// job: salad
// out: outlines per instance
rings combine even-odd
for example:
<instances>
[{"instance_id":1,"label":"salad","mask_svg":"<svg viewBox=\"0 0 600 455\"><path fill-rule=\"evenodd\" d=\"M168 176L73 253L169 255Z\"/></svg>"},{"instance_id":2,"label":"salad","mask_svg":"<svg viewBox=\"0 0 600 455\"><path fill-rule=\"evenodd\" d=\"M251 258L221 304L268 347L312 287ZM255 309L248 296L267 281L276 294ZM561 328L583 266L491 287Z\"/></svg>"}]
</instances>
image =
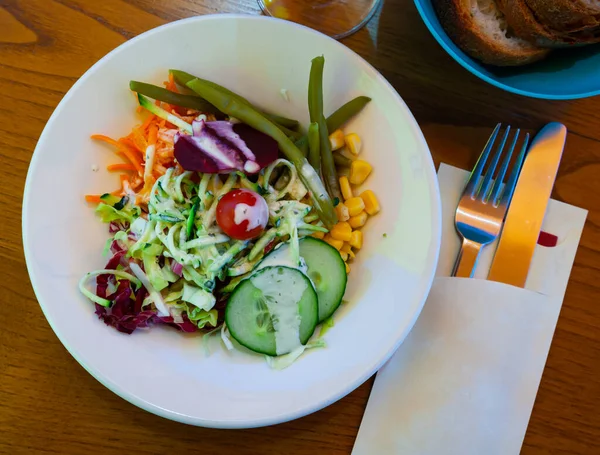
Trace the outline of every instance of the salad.
<instances>
[{"instance_id":1,"label":"salad","mask_svg":"<svg viewBox=\"0 0 600 455\"><path fill-rule=\"evenodd\" d=\"M355 192L373 170L359 155L362 144L358 135L342 133L341 127L371 100L363 95L349 101L328 117L324 117L322 85L324 57L312 60L308 90L308 106L311 122L305 134L297 121L265 112L237 94L217 84L177 70L171 70L164 88L136 81L130 83L131 90L136 94L143 122L133 128L130 134L117 140L98 134L91 138L109 144L124 161L107 166L108 171L120 172L121 187L111 193L85 196L87 202L97 205L96 213L108 226L110 234L104 253L111 256L104 268L87 273L78 284L82 293L95 304L97 317L124 334L156 324L170 325L184 332L219 333L228 350L241 346L287 366L308 347L323 346L323 332L334 324L332 316L343 300L351 262L363 243L361 227L381 209L373 191ZM312 336L320 323L322 327L317 338Z\"/></svg>"}]
</instances>

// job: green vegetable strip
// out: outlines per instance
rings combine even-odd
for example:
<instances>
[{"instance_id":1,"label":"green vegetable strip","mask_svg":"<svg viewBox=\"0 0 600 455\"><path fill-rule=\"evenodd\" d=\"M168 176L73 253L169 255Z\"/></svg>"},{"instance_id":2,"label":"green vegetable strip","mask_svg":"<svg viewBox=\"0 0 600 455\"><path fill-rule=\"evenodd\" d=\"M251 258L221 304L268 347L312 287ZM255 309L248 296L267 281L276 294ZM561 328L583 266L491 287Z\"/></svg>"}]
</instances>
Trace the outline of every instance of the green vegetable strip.
<instances>
[{"instance_id":1,"label":"green vegetable strip","mask_svg":"<svg viewBox=\"0 0 600 455\"><path fill-rule=\"evenodd\" d=\"M309 149L308 156L308 160L315 170L319 170L321 165L320 144L319 127L317 122L314 122L309 125L308 132L308 143Z\"/></svg>"},{"instance_id":2,"label":"green vegetable strip","mask_svg":"<svg viewBox=\"0 0 600 455\"><path fill-rule=\"evenodd\" d=\"M216 244L228 242L231 239L227 236L222 234L216 234L212 235L208 235L192 240L187 241L183 245L183 249L201 248Z\"/></svg>"},{"instance_id":3,"label":"green vegetable strip","mask_svg":"<svg viewBox=\"0 0 600 455\"><path fill-rule=\"evenodd\" d=\"M189 134L193 133L192 126L178 117L157 106L148 98L139 93L138 94L138 99L140 106L146 109L160 118L166 120Z\"/></svg>"},{"instance_id":4,"label":"green vegetable strip","mask_svg":"<svg viewBox=\"0 0 600 455\"><path fill-rule=\"evenodd\" d=\"M317 212L326 226L331 227L337 223L337 217L332 202L323 185L318 175L308 162L301 152L294 144L280 129L252 107L242 103L227 94L200 80L196 79L186 85L228 115L236 118L276 140L282 152L295 166L304 184L311 193L314 205Z\"/></svg>"},{"instance_id":5,"label":"green vegetable strip","mask_svg":"<svg viewBox=\"0 0 600 455\"><path fill-rule=\"evenodd\" d=\"M359 96L346 103L326 119L328 131L335 131L348 121L351 118L360 112L363 108L372 99L365 96Z\"/></svg>"},{"instance_id":6,"label":"green vegetable strip","mask_svg":"<svg viewBox=\"0 0 600 455\"><path fill-rule=\"evenodd\" d=\"M240 179L240 183L243 188L249 189L260 194L261 189L260 188L258 184L253 182L248 179L244 173L238 171L236 174Z\"/></svg>"},{"instance_id":7,"label":"green vegetable strip","mask_svg":"<svg viewBox=\"0 0 600 455\"><path fill-rule=\"evenodd\" d=\"M248 256L248 260L252 261L258 257L262 254L265 248L271 241L275 239L279 228L273 227L267 231L260 237L251 250Z\"/></svg>"},{"instance_id":8,"label":"green vegetable strip","mask_svg":"<svg viewBox=\"0 0 600 455\"><path fill-rule=\"evenodd\" d=\"M321 232L326 233L330 231L328 229L323 227L310 224L307 224L303 223L298 225L297 226L298 230L301 230L313 232Z\"/></svg>"},{"instance_id":9,"label":"green vegetable strip","mask_svg":"<svg viewBox=\"0 0 600 455\"><path fill-rule=\"evenodd\" d=\"M201 180L199 184L197 193L200 200L202 204L202 210L207 210L207 201L208 197L207 190L211 177L211 174L206 174L206 173L202 175Z\"/></svg>"},{"instance_id":10,"label":"green vegetable strip","mask_svg":"<svg viewBox=\"0 0 600 455\"><path fill-rule=\"evenodd\" d=\"M79 283L79 289L84 295L94 302L105 307L109 307L112 302L106 299L104 299L91 292L85 287L86 283L91 277L95 277L99 275L108 274L116 276L114 277L128 280L137 287L141 286L140 280L136 277L126 272L120 270L106 269L99 269L85 274L81 279Z\"/></svg>"},{"instance_id":11,"label":"green vegetable strip","mask_svg":"<svg viewBox=\"0 0 600 455\"><path fill-rule=\"evenodd\" d=\"M330 191L330 196L334 198L342 198L329 139L329 135L325 118L323 114L323 93L322 84L323 80L324 56L313 58L310 73L308 93L308 100L310 119L312 123L318 123L318 129L320 140L321 170L325 181Z\"/></svg>"},{"instance_id":12,"label":"green vegetable strip","mask_svg":"<svg viewBox=\"0 0 600 455\"><path fill-rule=\"evenodd\" d=\"M184 95L173 92L164 88L160 87L154 85L136 81L130 81L130 89L133 91L151 98L173 105L197 110L206 113L218 114L219 112L215 107L198 96L192 95Z\"/></svg>"},{"instance_id":13,"label":"green vegetable strip","mask_svg":"<svg viewBox=\"0 0 600 455\"><path fill-rule=\"evenodd\" d=\"M217 258L213 264L208 269L209 273L217 273L225 266L235 258L235 256L245 249L248 243L247 241L237 241L223 254Z\"/></svg>"},{"instance_id":14,"label":"green vegetable strip","mask_svg":"<svg viewBox=\"0 0 600 455\"><path fill-rule=\"evenodd\" d=\"M188 239L192 239L192 236L195 218L200 203L200 199L196 198L191 208L190 212L188 216L186 228L186 238Z\"/></svg>"},{"instance_id":15,"label":"green vegetable strip","mask_svg":"<svg viewBox=\"0 0 600 455\"><path fill-rule=\"evenodd\" d=\"M197 79L230 96L240 102L249 106L253 105L246 99L222 86L211 81L196 77L188 73L177 70L170 70L170 72L178 83L185 86L194 79ZM296 128L300 125L298 121L279 116L266 113L255 108L257 110L265 117L275 124L288 136L294 137L294 139L299 139L303 134L293 131L289 128Z\"/></svg>"},{"instance_id":16,"label":"green vegetable strip","mask_svg":"<svg viewBox=\"0 0 600 455\"><path fill-rule=\"evenodd\" d=\"M209 209L205 211L204 215L202 219L202 224L206 230L211 227L216 218L216 213L218 202L221 196L229 192L233 187L237 181L237 177L238 177L236 173L231 173L228 177L226 181L220 189L216 191L214 202ZM217 174L214 175L218 178Z\"/></svg>"}]
</instances>

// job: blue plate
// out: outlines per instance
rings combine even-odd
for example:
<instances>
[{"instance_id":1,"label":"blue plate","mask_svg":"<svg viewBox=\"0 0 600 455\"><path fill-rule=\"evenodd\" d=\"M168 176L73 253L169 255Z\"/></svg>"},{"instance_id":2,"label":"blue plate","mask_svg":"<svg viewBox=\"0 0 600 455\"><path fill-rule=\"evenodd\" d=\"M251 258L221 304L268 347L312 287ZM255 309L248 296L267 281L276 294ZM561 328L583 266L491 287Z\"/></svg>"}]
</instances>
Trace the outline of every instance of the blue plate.
<instances>
[{"instance_id":1,"label":"blue plate","mask_svg":"<svg viewBox=\"0 0 600 455\"><path fill-rule=\"evenodd\" d=\"M431 0L414 0L421 17L432 34L445 50L461 65L475 75L493 85L508 91L530 97L557 100L574 99L594 96L600 93L600 44L577 48L555 51L543 61L522 67L510 68L499 68L486 65L470 57L457 47L448 36L441 25L434 10Z\"/></svg>"}]
</instances>

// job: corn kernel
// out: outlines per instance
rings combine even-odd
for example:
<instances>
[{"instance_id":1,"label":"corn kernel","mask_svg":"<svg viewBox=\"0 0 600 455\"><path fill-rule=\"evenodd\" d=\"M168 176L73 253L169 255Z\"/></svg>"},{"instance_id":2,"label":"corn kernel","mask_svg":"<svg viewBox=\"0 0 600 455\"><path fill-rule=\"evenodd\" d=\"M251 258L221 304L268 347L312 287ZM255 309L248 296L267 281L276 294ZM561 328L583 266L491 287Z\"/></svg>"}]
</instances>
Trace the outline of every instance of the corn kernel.
<instances>
[{"instance_id":1,"label":"corn kernel","mask_svg":"<svg viewBox=\"0 0 600 455\"><path fill-rule=\"evenodd\" d=\"M345 262L346 273L349 274L350 272L350 266L346 263Z\"/></svg>"},{"instance_id":2,"label":"corn kernel","mask_svg":"<svg viewBox=\"0 0 600 455\"><path fill-rule=\"evenodd\" d=\"M311 235L313 238L322 239L320 240L324 239L325 235L325 233L318 231L319 232L315 232Z\"/></svg>"},{"instance_id":3,"label":"corn kernel","mask_svg":"<svg viewBox=\"0 0 600 455\"><path fill-rule=\"evenodd\" d=\"M348 210L344 203L340 202L339 202L337 206L335 208L338 219L338 221L348 221L350 217Z\"/></svg>"},{"instance_id":4,"label":"corn kernel","mask_svg":"<svg viewBox=\"0 0 600 455\"><path fill-rule=\"evenodd\" d=\"M365 206L364 201L359 197L354 197L345 201L345 204L348 209L348 212L350 216L351 217L359 215L364 210Z\"/></svg>"},{"instance_id":5,"label":"corn kernel","mask_svg":"<svg viewBox=\"0 0 600 455\"><path fill-rule=\"evenodd\" d=\"M345 263L348 259L348 253L344 252L345 251L340 250L340 254L342 258L344 261Z\"/></svg>"},{"instance_id":6,"label":"corn kernel","mask_svg":"<svg viewBox=\"0 0 600 455\"><path fill-rule=\"evenodd\" d=\"M357 230L358 231L353 231L351 235L351 239L349 240L349 244L354 248L359 249L362 247L363 241L363 236L361 231Z\"/></svg>"},{"instance_id":7,"label":"corn kernel","mask_svg":"<svg viewBox=\"0 0 600 455\"><path fill-rule=\"evenodd\" d=\"M350 217L348 221L350 225L353 229L356 229L361 227L365 225L368 217L367 213L363 210L362 212L355 216Z\"/></svg>"},{"instance_id":8,"label":"corn kernel","mask_svg":"<svg viewBox=\"0 0 600 455\"><path fill-rule=\"evenodd\" d=\"M357 160L352 162L350 172L349 180L351 184L359 185L363 183L372 171L372 166L365 161L361 160Z\"/></svg>"},{"instance_id":9,"label":"corn kernel","mask_svg":"<svg viewBox=\"0 0 600 455\"><path fill-rule=\"evenodd\" d=\"M348 200L354 197L353 196L353 195L348 178L345 176L341 176L339 179L340 188L343 196L344 200Z\"/></svg>"},{"instance_id":10,"label":"corn kernel","mask_svg":"<svg viewBox=\"0 0 600 455\"><path fill-rule=\"evenodd\" d=\"M350 152L347 147L343 147L335 152L342 156L351 161L354 161L358 158Z\"/></svg>"},{"instance_id":11,"label":"corn kernel","mask_svg":"<svg viewBox=\"0 0 600 455\"><path fill-rule=\"evenodd\" d=\"M324 241L329 244L335 248L339 251L342 247L344 243L342 240L338 240L334 238L330 235L329 234L325 236Z\"/></svg>"},{"instance_id":12,"label":"corn kernel","mask_svg":"<svg viewBox=\"0 0 600 455\"><path fill-rule=\"evenodd\" d=\"M374 215L380 211L380 206L376 196L375 195L372 190L366 190L360 194L360 198L363 199L365 206L365 211L370 215Z\"/></svg>"},{"instance_id":13,"label":"corn kernel","mask_svg":"<svg viewBox=\"0 0 600 455\"><path fill-rule=\"evenodd\" d=\"M349 243L345 242L343 246L340 251L346 253L351 259L355 257L355 255L353 251L352 252L352 248Z\"/></svg>"},{"instance_id":14,"label":"corn kernel","mask_svg":"<svg viewBox=\"0 0 600 455\"><path fill-rule=\"evenodd\" d=\"M350 152L351 153L356 156L360 153L362 146L362 142L360 138L357 134L353 133L349 134L345 137L345 142L346 146Z\"/></svg>"},{"instance_id":15,"label":"corn kernel","mask_svg":"<svg viewBox=\"0 0 600 455\"><path fill-rule=\"evenodd\" d=\"M339 128L329 135L329 138L331 146L331 150L334 151L339 149L343 147L345 143L345 138L343 133Z\"/></svg>"},{"instance_id":16,"label":"corn kernel","mask_svg":"<svg viewBox=\"0 0 600 455\"><path fill-rule=\"evenodd\" d=\"M352 233L352 229L348 222L340 221L331 229L330 234L333 238L338 240L345 241L350 241Z\"/></svg>"}]
</instances>

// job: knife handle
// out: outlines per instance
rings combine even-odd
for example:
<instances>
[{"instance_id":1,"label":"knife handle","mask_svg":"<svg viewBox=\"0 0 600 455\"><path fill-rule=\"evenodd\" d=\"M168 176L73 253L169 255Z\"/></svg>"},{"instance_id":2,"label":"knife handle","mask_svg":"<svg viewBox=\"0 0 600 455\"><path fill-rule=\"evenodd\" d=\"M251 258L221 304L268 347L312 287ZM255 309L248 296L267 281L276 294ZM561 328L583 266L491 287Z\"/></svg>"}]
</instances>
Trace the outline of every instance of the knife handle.
<instances>
[{"instance_id":1,"label":"knife handle","mask_svg":"<svg viewBox=\"0 0 600 455\"><path fill-rule=\"evenodd\" d=\"M457 277L463 277L472 278L475 270L482 245L467 239L463 239L463 242L455 264L452 276Z\"/></svg>"}]
</instances>

